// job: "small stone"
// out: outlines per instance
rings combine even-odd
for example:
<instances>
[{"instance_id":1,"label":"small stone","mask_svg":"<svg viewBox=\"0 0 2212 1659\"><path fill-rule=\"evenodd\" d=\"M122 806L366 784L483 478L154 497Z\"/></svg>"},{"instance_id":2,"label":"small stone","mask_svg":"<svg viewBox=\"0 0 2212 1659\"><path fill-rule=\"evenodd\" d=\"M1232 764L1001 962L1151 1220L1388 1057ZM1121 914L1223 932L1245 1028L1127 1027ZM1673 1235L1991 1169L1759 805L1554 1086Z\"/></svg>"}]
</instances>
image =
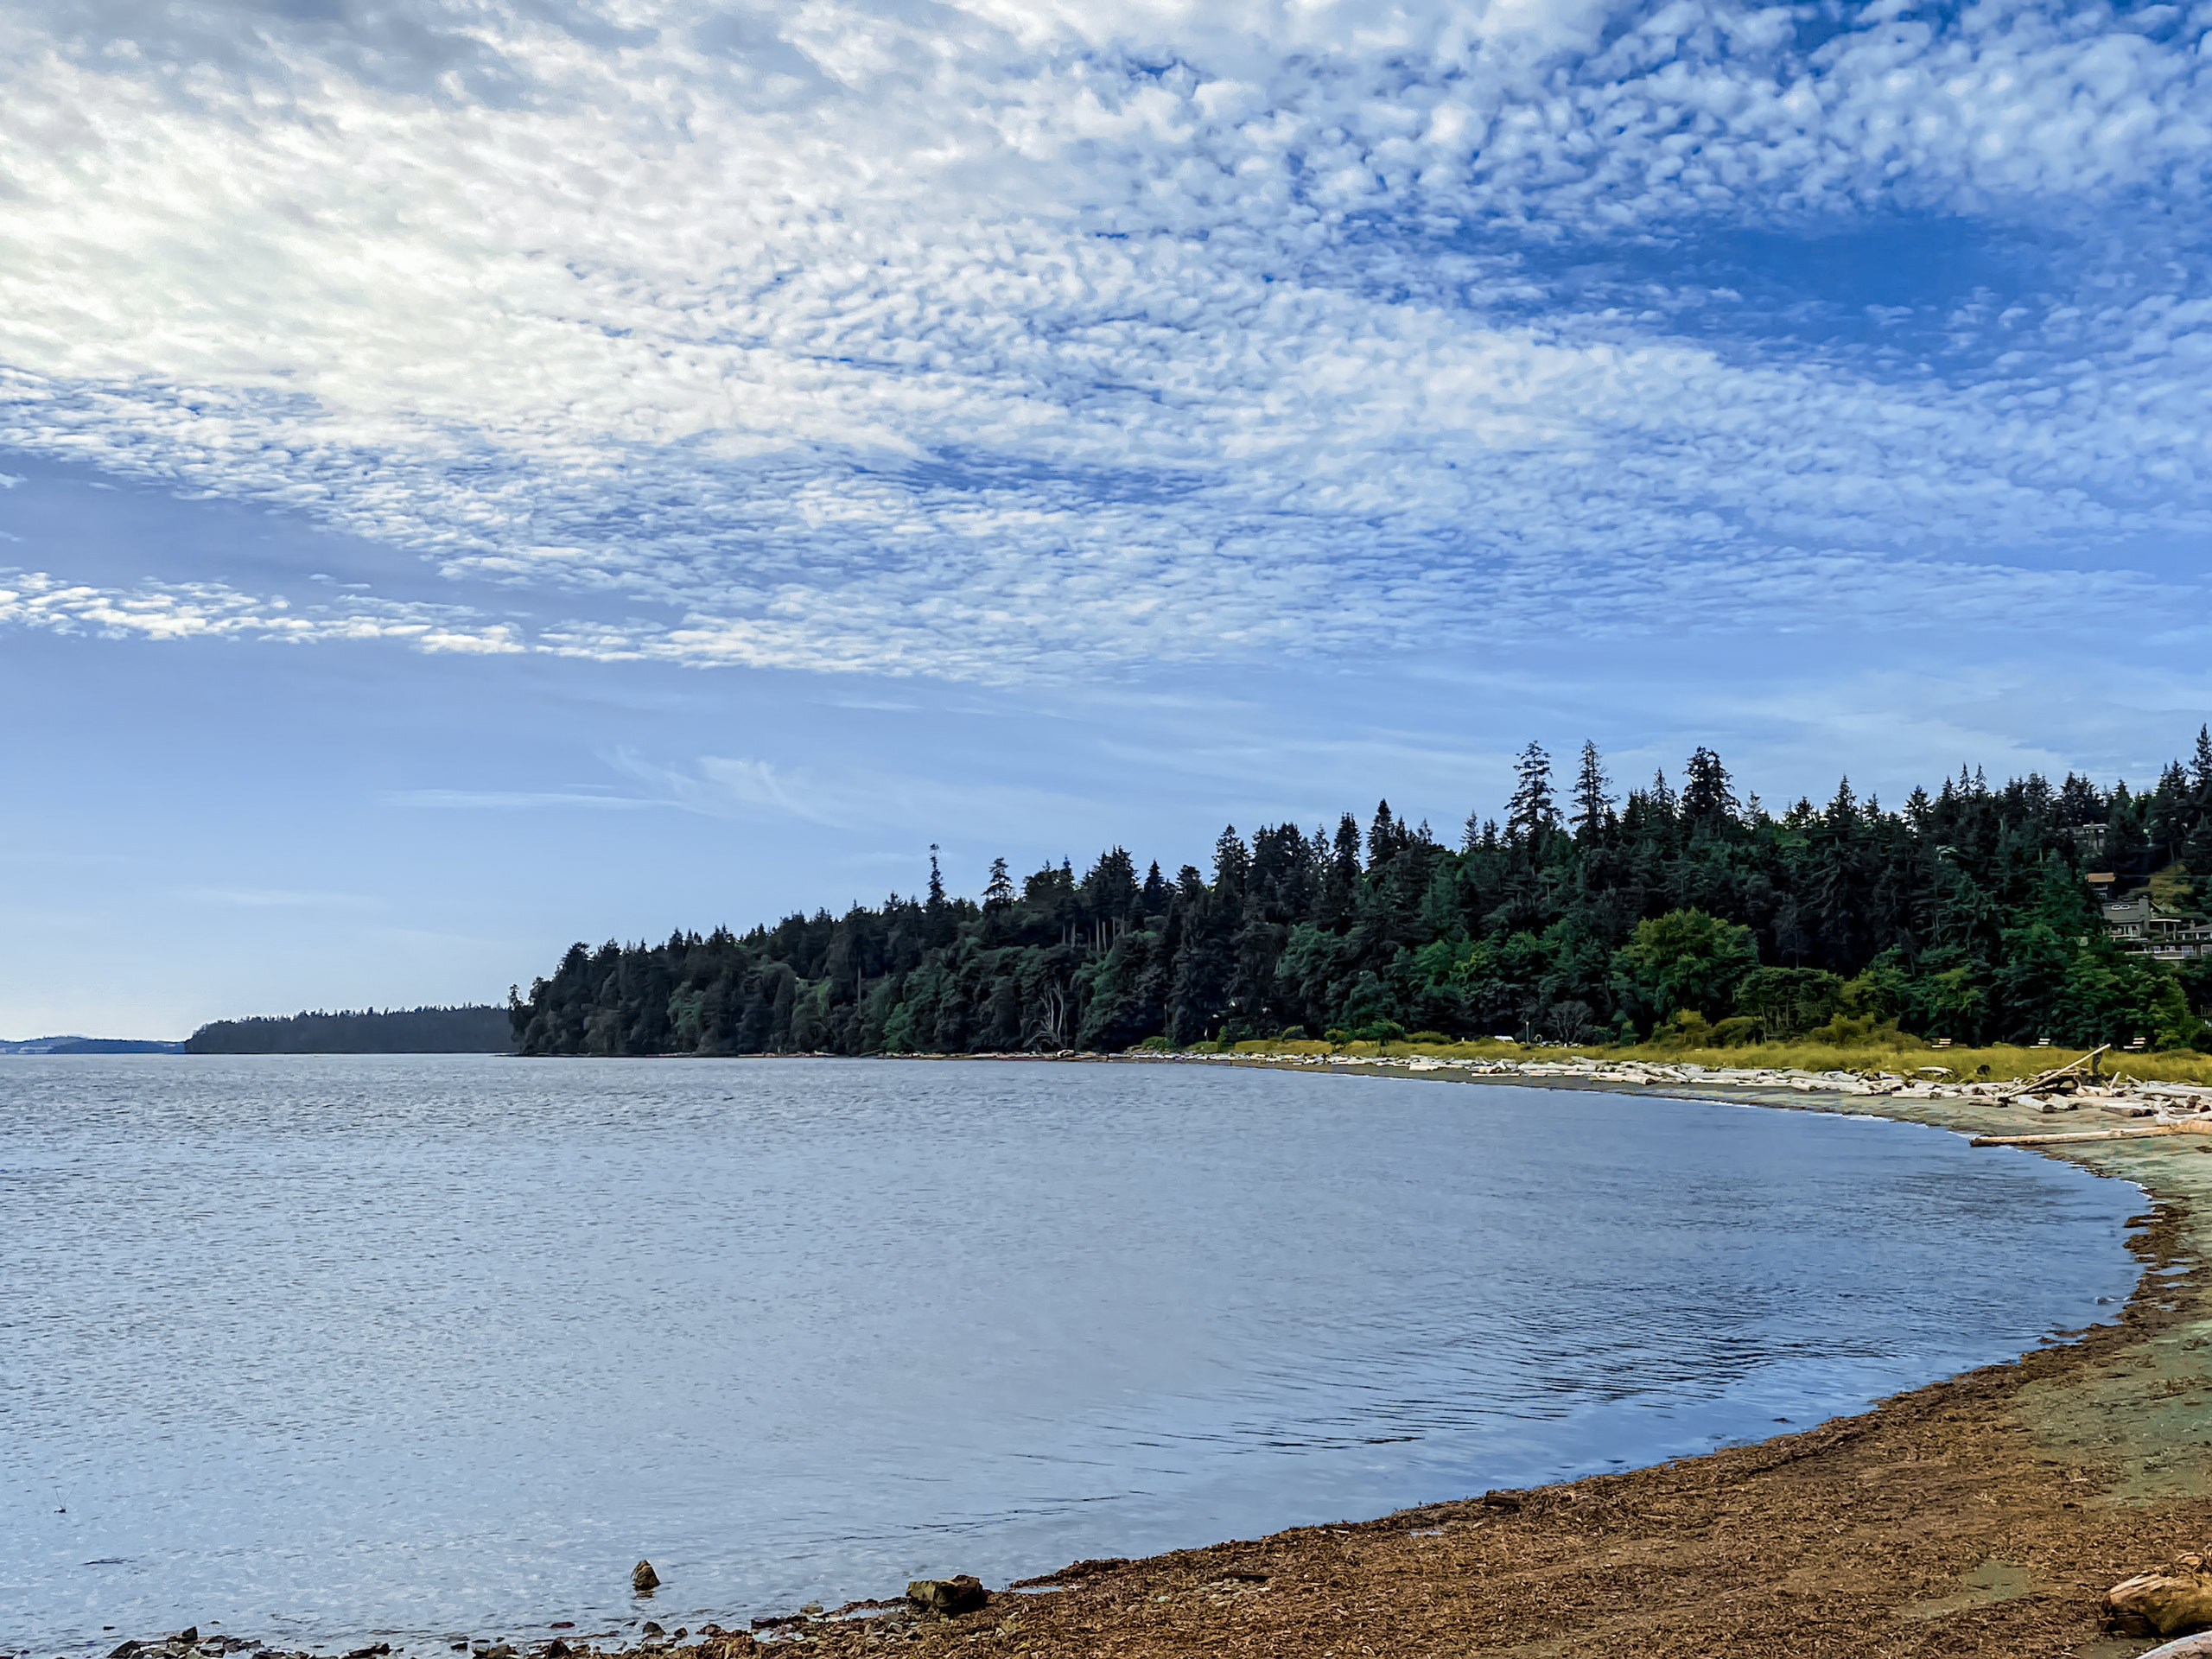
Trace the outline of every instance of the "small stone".
<instances>
[{"instance_id":1,"label":"small stone","mask_svg":"<svg viewBox=\"0 0 2212 1659\"><path fill-rule=\"evenodd\" d=\"M186 1627L173 1638L175 1642L188 1646L196 1644L199 1639L199 1632L196 1625Z\"/></svg>"},{"instance_id":2,"label":"small stone","mask_svg":"<svg viewBox=\"0 0 2212 1659\"><path fill-rule=\"evenodd\" d=\"M801 1610L803 1613L819 1616L823 1611L823 1605L817 1601L804 1605Z\"/></svg>"},{"instance_id":3,"label":"small stone","mask_svg":"<svg viewBox=\"0 0 2212 1659\"><path fill-rule=\"evenodd\" d=\"M632 1578L633 1592L640 1595L650 1595L660 1586L661 1580L649 1560L641 1560L633 1569Z\"/></svg>"},{"instance_id":4,"label":"small stone","mask_svg":"<svg viewBox=\"0 0 2212 1659\"><path fill-rule=\"evenodd\" d=\"M664 1634L664 1627L655 1621L647 1620L642 1626L643 1635L657 1637Z\"/></svg>"},{"instance_id":5,"label":"small stone","mask_svg":"<svg viewBox=\"0 0 2212 1659\"><path fill-rule=\"evenodd\" d=\"M139 1651L141 1644L137 1640L126 1640L112 1650L107 1659L127 1659Z\"/></svg>"}]
</instances>

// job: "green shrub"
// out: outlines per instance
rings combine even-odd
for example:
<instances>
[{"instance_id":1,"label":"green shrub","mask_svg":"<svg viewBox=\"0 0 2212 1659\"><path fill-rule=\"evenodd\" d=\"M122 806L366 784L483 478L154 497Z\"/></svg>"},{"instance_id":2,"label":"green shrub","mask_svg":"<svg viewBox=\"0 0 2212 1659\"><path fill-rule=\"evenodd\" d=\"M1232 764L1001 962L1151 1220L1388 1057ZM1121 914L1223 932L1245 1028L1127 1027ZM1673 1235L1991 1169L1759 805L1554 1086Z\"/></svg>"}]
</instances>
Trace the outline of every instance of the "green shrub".
<instances>
[{"instance_id":1,"label":"green shrub","mask_svg":"<svg viewBox=\"0 0 2212 1659\"><path fill-rule=\"evenodd\" d=\"M1835 1014L1846 984L1838 976L1821 970L1799 968L1759 968L1746 975L1734 989L1734 1005L1739 1014L1754 1020L1760 1027L1760 1039L1771 1042L1787 1041L1822 1025ZM1719 1028L1725 1029L1735 1022L1724 1020Z\"/></svg>"},{"instance_id":2,"label":"green shrub","mask_svg":"<svg viewBox=\"0 0 2212 1659\"><path fill-rule=\"evenodd\" d=\"M1803 1033L1802 1042L1840 1048L1885 1048L1901 1051L1928 1046L1922 1039L1901 1031L1895 1017L1884 1019L1871 1012L1859 1014L1839 1014L1823 1026Z\"/></svg>"},{"instance_id":3,"label":"green shrub","mask_svg":"<svg viewBox=\"0 0 2212 1659\"><path fill-rule=\"evenodd\" d=\"M1680 1009L1670 1020L1662 1020L1655 1029L1649 1040L1652 1046L1667 1049L1702 1048L1716 1046L1713 1027L1702 1014L1693 1009Z\"/></svg>"}]
</instances>

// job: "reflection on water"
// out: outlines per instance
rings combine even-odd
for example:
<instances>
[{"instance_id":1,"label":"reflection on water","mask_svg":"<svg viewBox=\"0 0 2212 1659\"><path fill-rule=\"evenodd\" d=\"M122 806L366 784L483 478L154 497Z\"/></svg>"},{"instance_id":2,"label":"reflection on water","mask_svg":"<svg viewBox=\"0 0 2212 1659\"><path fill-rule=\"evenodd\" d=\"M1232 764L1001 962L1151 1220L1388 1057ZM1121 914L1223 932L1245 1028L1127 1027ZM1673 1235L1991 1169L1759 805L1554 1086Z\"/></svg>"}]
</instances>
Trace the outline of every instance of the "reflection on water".
<instances>
[{"instance_id":1,"label":"reflection on water","mask_svg":"<svg viewBox=\"0 0 2212 1659\"><path fill-rule=\"evenodd\" d=\"M0 1642L60 1654L189 1622L306 1646L359 1636L526 1635L552 1619L629 1618L629 1566L655 1560L664 1623L883 1593L924 1573L1028 1573L1082 1556L1150 1552L1672 1455L1849 1410L1881 1394L2014 1353L2133 1287L2119 1224L2139 1200L2133 1187L1913 1126L1608 1095L1167 1067L844 1061L531 1062L475 1057L231 1059L53 1057L0 1061Z\"/></svg>"}]
</instances>

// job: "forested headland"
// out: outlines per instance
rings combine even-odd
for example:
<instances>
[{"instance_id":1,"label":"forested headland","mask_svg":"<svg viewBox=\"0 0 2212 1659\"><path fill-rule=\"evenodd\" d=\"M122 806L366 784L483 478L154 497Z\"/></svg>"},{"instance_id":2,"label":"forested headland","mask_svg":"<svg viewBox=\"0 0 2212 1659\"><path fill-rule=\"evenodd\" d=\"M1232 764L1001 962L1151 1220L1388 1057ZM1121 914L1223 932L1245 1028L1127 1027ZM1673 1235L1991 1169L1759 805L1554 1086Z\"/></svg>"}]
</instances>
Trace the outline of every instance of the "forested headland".
<instances>
[{"instance_id":1,"label":"forested headland","mask_svg":"<svg viewBox=\"0 0 2212 1659\"><path fill-rule=\"evenodd\" d=\"M415 1053L508 1052L512 1042L508 1011L494 1006L475 1005L374 1011L303 1012L290 1016L257 1017L219 1021L202 1026L186 1040L185 1052L196 1054Z\"/></svg>"},{"instance_id":2,"label":"forested headland","mask_svg":"<svg viewBox=\"0 0 2212 1659\"><path fill-rule=\"evenodd\" d=\"M980 899L948 896L933 856L928 892L832 916L826 909L747 931L677 932L663 944L578 945L509 1008L517 1048L524 1054L854 1053L1100 1050L1269 1039L1492 1036L1573 1043L1929 1039L2212 1047L2212 955L2168 963L2126 950L2107 933L2101 899L2146 887L2169 913L2212 900L2212 734L2200 729L2191 762L2174 761L2148 790L2031 775L1998 785L1967 771L1890 809L1841 784L1830 801L1769 810L1701 747L1681 776L1618 792L1590 744L1562 787L1541 746L1525 750L1503 823L1471 815L1455 847L1379 805L1364 828L1349 813L1332 830L1286 824L1220 834L1207 872L1185 863L1170 875L1112 847L1079 875L1065 860L1014 882L1000 859Z\"/></svg>"}]
</instances>

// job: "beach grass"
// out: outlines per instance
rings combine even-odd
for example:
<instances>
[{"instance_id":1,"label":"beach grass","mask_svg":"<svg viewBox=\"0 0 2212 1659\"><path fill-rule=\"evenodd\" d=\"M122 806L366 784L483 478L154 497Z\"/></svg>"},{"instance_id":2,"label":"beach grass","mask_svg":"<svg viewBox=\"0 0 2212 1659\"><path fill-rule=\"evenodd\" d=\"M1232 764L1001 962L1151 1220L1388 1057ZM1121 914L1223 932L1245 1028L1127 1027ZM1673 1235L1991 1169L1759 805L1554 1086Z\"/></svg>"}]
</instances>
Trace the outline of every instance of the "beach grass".
<instances>
[{"instance_id":1,"label":"beach grass","mask_svg":"<svg viewBox=\"0 0 2212 1659\"><path fill-rule=\"evenodd\" d=\"M1319 1040L1256 1040L1236 1043L1230 1052L1257 1057L1328 1057L1349 1060L1413 1058L1548 1062L1586 1060L1610 1064L1625 1061L1719 1069L1751 1068L1923 1076L1936 1081L2010 1081L2033 1077L2081 1058L2088 1050L2003 1045L1938 1048L1908 1037L1901 1041L1845 1046L1806 1043L1756 1043L1725 1047L1687 1047L1666 1045L1538 1046L1494 1039L1446 1042L1351 1042L1336 1046ZM2212 1055L2191 1050L2132 1052L2108 1050L2096 1060L2101 1077L2212 1084Z\"/></svg>"}]
</instances>

